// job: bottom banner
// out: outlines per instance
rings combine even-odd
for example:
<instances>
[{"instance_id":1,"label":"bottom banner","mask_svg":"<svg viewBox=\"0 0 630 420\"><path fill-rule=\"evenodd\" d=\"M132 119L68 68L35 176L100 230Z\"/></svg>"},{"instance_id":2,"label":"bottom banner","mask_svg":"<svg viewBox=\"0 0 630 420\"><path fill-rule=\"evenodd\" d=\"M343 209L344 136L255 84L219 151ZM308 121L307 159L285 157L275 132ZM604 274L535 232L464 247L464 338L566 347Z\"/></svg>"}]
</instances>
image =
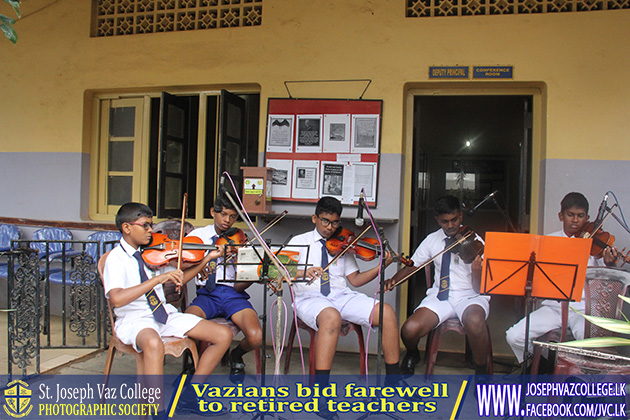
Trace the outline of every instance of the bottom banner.
<instances>
[{"instance_id":1,"label":"bottom banner","mask_svg":"<svg viewBox=\"0 0 630 420\"><path fill-rule=\"evenodd\" d=\"M328 378L296 376L245 376L240 383L233 383L228 376L213 375L200 382L189 376L112 376L43 375L23 380L0 377L2 388L0 418L47 419L92 419L159 418L195 419L200 416L221 419L262 419L266 417L289 419L363 419L369 417L400 419L461 419L517 417L522 418L628 418L628 377L620 376L486 376L414 376L409 378L389 377L332 376Z\"/></svg>"}]
</instances>

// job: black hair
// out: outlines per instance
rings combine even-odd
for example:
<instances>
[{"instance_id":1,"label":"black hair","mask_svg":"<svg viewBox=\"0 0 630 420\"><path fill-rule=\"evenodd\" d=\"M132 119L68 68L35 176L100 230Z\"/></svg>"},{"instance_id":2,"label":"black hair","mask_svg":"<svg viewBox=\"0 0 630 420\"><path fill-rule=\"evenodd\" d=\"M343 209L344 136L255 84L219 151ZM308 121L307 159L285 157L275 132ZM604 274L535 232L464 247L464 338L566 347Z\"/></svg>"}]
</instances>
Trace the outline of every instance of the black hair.
<instances>
[{"instance_id":1,"label":"black hair","mask_svg":"<svg viewBox=\"0 0 630 420\"><path fill-rule=\"evenodd\" d=\"M232 204L232 203L227 197L225 194L219 194L216 198L214 202L213 207L214 211L218 213L222 212L224 209L235 210L236 210Z\"/></svg>"},{"instance_id":2,"label":"black hair","mask_svg":"<svg viewBox=\"0 0 630 420\"><path fill-rule=\"evenodd\" d=\"M333 197L325 196L320 199L317 203L315 210L315 215L318 216L322 213L335 214L341 217L342 210L342 206L339 200Z\"/></svg>"},{"instance_id":3,"label":"black hair","mask_svg":"<svg viewBox=\"0 0 630 420\"><path fill-rule=\"evenodd\" d=\"M132 223L143 217L153 217L153 211L147 206L145 204L133 202L129 202L121 206L117 213L115 220L116 225L122 234L122 225L125 223Z\"/></svg>"},{"instance_id":4,"label":"black hair","mask_svg":"<svg viewBox=\"0 0 630 420\"><path fill-rule=\"evenodd\" d=\"M448 214L452 213L456 211L461 211L461 206L459 200L454 196L450 195L446 195L439 198L436 202L434 206L434 210L435 216L439 216L444 214Z\"/></svg>"},{"instance_id":5,"label":"black hair","mask_svg":"<svg viewBox=\"0 0 630 420\"><path fill-rule=\"evenodd\" d=\"M574 207L585 210L588 215L589 205L588 201L584 195L578 192L570 192L564 196L561 202L561 213L570 208Z\"/></svg>"}]
</instances>

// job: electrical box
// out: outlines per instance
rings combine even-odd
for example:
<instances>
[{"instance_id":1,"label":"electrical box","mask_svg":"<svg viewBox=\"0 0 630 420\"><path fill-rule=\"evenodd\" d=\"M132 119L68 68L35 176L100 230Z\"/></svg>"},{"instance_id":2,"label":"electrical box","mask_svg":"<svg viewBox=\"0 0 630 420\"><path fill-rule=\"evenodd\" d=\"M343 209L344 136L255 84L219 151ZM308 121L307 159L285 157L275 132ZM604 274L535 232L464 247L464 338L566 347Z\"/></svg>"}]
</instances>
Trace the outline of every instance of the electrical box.
<instances>
[{"instance_id":1,"label":"electrical box","mask_svg":"<svg viewBox=\"0 0 630 420\"><path fill-rule=\"evenodd\" d=\"M273 169L266 167L240 167L243 171L243 204L248 213L257 214L272 214L271 206L272 194L272 179Z\"/></svg>"}]
</instances>

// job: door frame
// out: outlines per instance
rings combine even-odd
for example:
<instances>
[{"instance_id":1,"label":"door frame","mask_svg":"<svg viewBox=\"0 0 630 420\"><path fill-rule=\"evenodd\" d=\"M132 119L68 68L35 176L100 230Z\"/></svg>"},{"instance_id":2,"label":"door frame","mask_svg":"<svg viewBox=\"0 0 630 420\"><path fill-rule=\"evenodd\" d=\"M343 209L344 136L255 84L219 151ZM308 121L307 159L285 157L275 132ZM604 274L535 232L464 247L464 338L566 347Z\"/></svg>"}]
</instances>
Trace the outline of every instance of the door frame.
<instances>
[{"instance_id":1,"label":"door frame","mask_svg":"<svg viewBox=\"0 0 630 420\"><path fill-rule=\"evenodd\" d=\"M539 234L538 227L542 225L543 212L538 210L544 207L544 175L541 171L541 164L546 153L546 119L547 85L543 82L418 82L406 84L404 92L403 127L403 153L406 158L404 164L404 188L409 189L413 185L412 178L412 161L414 134L414 97L419 96L472 96L527 95L532 97L532 156L531 179L530 232ZM415 248L409 249L411 226L411 208L413 194L403 194L400 230L401 249L411 255ZM401 322L407 318L407 299L399 299L398 311ZM405 282L402 287L400 296L406 296L408 292L408 286ZM419 244L413 244L413 248Z\"/></svg>"}]
</instances>

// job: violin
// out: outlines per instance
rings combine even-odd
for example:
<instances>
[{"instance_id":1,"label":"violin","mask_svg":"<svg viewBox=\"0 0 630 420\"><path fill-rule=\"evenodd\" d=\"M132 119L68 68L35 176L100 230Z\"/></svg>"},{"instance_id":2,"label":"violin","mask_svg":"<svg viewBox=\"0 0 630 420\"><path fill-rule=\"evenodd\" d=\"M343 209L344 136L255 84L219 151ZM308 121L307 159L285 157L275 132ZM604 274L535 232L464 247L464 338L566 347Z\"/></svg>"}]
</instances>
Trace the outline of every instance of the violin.
<instances>
[{"instance_id":1,"label":"violin","mask_svg":"<svg viewBox=\"0 0 630 420\"><path fill-rule=\"evenodd\" d=\"M350 245L356 238L355 234L348 229L341 227L340 226L326 242L326 247L329 253L334 256L337 256L347 248L349 248L347 252L354 254L360 259L364 261L370 261L381 255L380 254L380 244L378 240L373 238L359 239L352 245Z\"/></svg>"},{"instance_id":2,"label":"violin","mask_svg":"<svg viewBox=\"0 0 630 420\"><path fill-rule=\"evenodd\" d=\"M614 245L615 237L609 233L602 230L601 227L595 228L594 222L588 222L583 226L582 231L575 235L576 237L585 238L592 238L592 243L590 255L598 258L602 258L605 250Z\"/></svg>"},{"instance_id":3,"label":"violin","mask_svg":"<svg viewBox=\"0 0 630 420\"><path fill-rule=\"evenodd\" d=\"M142 254L143 259L146 264L155 267L161 267L180 257L180 241L171 239L167 235L159 233L153 233L151 243L144 247ZM181 257L184 262L193 263L198 263L203 259L206 250L213 250L218 248L216 246L204 244L201 238L194 236L183 237L181 244Z\"/></svg>"},{"instance_id":4,"label":"violin","mask_svg":"<svg viewBox=\"0 0 630 420\"><path fill-rule=\"evenodd\" d=\"M461 242L452 248L451 252L459 255L463 262L467 264L471 264L477 256L481 256L484 251L484 244L475 238L475 232L467 226L462 225L457 233L451 237L448 245L457 242ZM462 240L465 236L466 238Z\"/></svg>"},{"instance_id":5,"label":"violin","mask_svg":"<svg viewBox=\"0 0 630 420\"><path fill-rule=\"evenodd\" d=\"M246 234L239 228L233 227L222 233L219 237L215 242L215 245L226 245L226 254L231 254L230 246L244 245L248 242L248 238Z\"/></svg>"},{"instance_id":6,"label":"violin","mask_svg":"<svg viewBox=\"0 0 630 420\"><path fill-rule=\"evenodd\" d=\"M601 229L601 225L596 229L594 222L589 222L584 225L581 232L575 235L576 237L585 238L592 238L592 243L590 255L599 258L603 258L604 252L607 248L613 248L615 240L615 236ZM626 263L630 263L630 252L624 255L625 248L620 253L619 251L618 256L623 261L622 265Z\"/></svg>"}]
</instances>

